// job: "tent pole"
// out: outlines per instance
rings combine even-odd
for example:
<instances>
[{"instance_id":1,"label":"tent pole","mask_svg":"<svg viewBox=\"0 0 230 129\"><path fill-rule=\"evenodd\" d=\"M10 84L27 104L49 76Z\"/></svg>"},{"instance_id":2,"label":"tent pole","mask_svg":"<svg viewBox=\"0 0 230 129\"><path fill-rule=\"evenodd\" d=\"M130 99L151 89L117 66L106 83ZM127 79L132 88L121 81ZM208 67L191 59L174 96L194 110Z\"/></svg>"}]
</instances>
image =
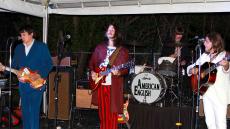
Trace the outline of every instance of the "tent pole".
<instances>
[{"instance_id":1,"label":"tent pole","mask_svg":"<svg viewBox=\"0 0 230 129\"><path fill-rule=\"evenodd\" d=\"M46 9L46 14L44 18L43 16L43 42L47 44L47 40L48 30L48 19L49 21L48 7ZM48 111L47 106L47 96L46 98L48 91L47 93L47 88L46 90L43 94L43 110L42 110L45 115L47 116L47 109Z\"/></svg>"}]
</instances>

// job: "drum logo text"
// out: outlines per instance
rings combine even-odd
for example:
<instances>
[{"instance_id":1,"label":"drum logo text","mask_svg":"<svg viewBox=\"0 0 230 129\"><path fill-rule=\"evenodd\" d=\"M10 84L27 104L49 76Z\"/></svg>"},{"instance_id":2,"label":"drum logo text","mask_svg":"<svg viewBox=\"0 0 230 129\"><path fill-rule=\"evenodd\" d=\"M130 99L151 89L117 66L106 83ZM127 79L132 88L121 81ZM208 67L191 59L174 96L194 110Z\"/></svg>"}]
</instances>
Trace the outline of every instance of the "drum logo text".
<instances>
[{"instance_id":1,"label":"drum logo text","mask_svg":"<svg viewBox=\"0 0 230 129\"><path fill-rule=\"evenodd\" d=\"M160 89L160 85L155 83L142 83L140 78L139 80L138 78L138 84L134 86L134 95L143 96L152 96L151 93L152 90L159 90Z\"/></svg>"}]
</instances>

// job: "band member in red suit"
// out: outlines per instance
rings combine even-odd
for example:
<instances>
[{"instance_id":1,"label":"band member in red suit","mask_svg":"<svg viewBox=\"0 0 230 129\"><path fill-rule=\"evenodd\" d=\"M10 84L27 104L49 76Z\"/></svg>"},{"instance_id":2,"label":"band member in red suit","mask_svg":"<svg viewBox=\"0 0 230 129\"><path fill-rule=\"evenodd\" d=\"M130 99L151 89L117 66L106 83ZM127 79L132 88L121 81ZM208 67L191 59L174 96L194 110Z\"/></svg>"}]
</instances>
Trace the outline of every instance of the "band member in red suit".
<instances>
[{"instance_id":1,"label":"band member in red suit","mask_svg":"<svg viewBox=\"0 0 230 129\"><path fill-rule=\"evenodd\" d=\"M118 122L118 114L122 113L123 111L123 81L124 77L122 76L128 73L128 69L121 69L119 70L112 70L112 72L106 76L104 80L97 88L93 93L92 100L92 104L97 105L98 105L99 111L100 125L100 129L117 129ZM106 32L106 41L103 42L97 45L93 53L89 62L89 68L91 71L91 77L93 81L97 77L96 70L98 68L105 68L112 67L127 63L128 61L128 50L121 46L122 43L117 26L110 24L107 29ZM118 52L115 57L114 61L111 61L112 53L116 53L116 48ZM114 62L111 64L109 63Z\"/></svg>"}]
</instances>

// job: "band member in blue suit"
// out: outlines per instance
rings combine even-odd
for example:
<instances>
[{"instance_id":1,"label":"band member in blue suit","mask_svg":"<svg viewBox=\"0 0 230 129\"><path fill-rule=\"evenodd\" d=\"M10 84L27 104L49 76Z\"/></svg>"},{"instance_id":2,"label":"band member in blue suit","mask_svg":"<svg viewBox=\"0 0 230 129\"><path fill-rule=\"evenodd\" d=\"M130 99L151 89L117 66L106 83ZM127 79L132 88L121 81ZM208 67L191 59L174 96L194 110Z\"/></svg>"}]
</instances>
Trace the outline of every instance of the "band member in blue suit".
<instances>
[{"instance_id":1,"label":"band member in blue suit","mask_svg":"<svg viewBox=\"0 0 230 129\"><path fill-rule=\"evenodd\" d=\"M34 38L35 33L31 26L25 26L20 29L20 35L23 43L16 46L12 62L12 68L16 69L20 69L25 67L30 69L32 71L37 71L37 73L31 74L32 75L28 78L34 82L42 78L42 79L46 79L49 73L52 68L52 62L50 53L46 44L42 42L38 41L37 42ZM24 71L21 71L17 72L17 76L19 80L19 90L21 99L22 107L22 111L23 129L39 129L40 123L40 110L42 98L43 93L45 89L44 83L40 84L42 86L38 88L34 88L31 82L25 81L25 80L22 75L26 73L25 69ZM3 66L0 67L0 71L4 71L8 68L2 65Z\"/></svg>"}]
</instances>

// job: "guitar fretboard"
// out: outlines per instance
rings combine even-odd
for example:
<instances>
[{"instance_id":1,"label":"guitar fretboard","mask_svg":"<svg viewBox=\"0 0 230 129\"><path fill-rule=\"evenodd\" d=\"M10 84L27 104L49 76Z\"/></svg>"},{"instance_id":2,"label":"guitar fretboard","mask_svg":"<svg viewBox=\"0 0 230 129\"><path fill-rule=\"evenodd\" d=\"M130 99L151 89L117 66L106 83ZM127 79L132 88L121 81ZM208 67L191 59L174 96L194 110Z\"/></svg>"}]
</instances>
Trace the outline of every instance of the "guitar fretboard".
<instances>
[{"instance_id":1,"label":"guitar fretboard","mask_svg":"<svg viewBox=\"0 0 230 129\"><path fill-rule=\"evenodd\" d=\"M129 62L125 64L122 64L114 67L110 69L108 69L105 71L99 72L101 73L99 74L104 76L109 74L109 72L110 74L112 70L120 70L120 69L132 67L134 64L134 62L132 61Z\"/></svg>"},{"instance_id":2,"label":"guitar fretboard","mask_svg":"<svg viewBox=\"0 0 230 129\"><path fill-rule=\"evenodd\" d=\"M18 70L12 68L6 67L6 69L4 70L6 70L13 73L17 75L18 71Z\"/></svg>"},{"instance_id":3,"label":"guitar fretboard","mask_svg":"<svg viewBox=\"0 0 230 129\"><path fill-rule=\"evenodd\" d=\"M205 70L204 71L205 75L209 74L211 72L217 68L220 64L219 65L220 62L221 61L217 62L217 63L213 65L209 68ZM228 57L223 58L228 61L230 60L230 59L229 55Z\"/></svg>"}]
</instances>

